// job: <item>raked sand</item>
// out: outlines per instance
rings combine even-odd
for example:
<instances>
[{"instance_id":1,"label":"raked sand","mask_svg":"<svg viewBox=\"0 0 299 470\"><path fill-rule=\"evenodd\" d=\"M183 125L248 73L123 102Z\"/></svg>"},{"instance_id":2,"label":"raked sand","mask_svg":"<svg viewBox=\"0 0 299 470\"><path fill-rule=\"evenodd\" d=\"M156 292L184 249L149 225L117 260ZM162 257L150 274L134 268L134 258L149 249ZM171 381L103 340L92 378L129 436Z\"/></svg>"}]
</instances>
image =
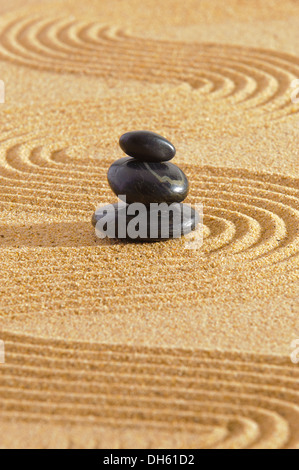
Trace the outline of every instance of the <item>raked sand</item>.
<instances>
[{"instance_id":1,"label":"raked sand","mask_svg":"<svg viewBox=\"0 0 299 470\"><path fill-rule=\"evenodd\" d=\"M299 78L299 4L294 1L200 1L158 0L41 2L0 0L0 78L5 84L5 103L0 104L0 256L1 262L0 337L5 343L5 364L0 364L0 447L159 448L259 448L299 448L299 364L291 363L292 342L299 338L298 312L299 194L298 150L299 104L291 102L292 81ZM191 187L187 202L204 204L204 243L199 249L186 249L185 239L152 244L128 244L97 239L89 219L98 204L117 201L107 184L106 173L112 161L122 156L117 140L124 131L147 128L166 136L177 148L176 162L187 174Z\"/></svg>"}]
</instances>

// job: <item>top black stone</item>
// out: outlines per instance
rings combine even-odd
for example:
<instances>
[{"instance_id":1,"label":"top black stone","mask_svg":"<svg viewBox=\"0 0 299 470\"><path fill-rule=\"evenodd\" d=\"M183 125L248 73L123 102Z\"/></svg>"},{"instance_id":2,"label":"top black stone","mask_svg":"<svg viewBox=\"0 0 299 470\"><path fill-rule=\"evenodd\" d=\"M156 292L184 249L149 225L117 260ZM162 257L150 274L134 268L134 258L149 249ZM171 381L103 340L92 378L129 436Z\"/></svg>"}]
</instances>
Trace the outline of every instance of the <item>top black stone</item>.
<instances>
[{"instance_id":1,"label":"top black stone","mask_svg":"<svg viewBox=\"0 0 299 470\"><path fill-rule=\"evenodd\" d=\"M170 160L175 156L176 150L172 143L160 135L150 131L141 130L139 131L134 131L128 132L122 135L119 140L119 144L121 148L127 155L144 162L161 162Z\"/></svg>"}]
</instances>

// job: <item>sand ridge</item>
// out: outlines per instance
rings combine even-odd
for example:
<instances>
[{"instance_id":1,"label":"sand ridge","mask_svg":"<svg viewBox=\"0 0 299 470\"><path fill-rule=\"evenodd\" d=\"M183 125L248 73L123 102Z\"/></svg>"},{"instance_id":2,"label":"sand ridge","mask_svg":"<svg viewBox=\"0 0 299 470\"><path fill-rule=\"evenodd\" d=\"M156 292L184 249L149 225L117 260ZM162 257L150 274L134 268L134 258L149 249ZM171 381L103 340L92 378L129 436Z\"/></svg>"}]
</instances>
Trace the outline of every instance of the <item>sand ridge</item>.
<instances>
[{"instance_id":1,"label":"sand ridge","mask_svg":"<svg viewBox=\"0 0 299 470\"><path fill-rule=\"evenodd\" d=\"M112 26L102 25L95 22L81 22L75 19L21 17L3 25L0 36L1 46L0 52L2 59L39 69L77 74L83 72L95 76L115 78L125 80L131 79L155 83L188 83L194 90L198 89L218 99L221 97L230 98L249 107L255 106L263 117L266 111L278 117L299 111L290 100L290 83L299 76L299 61L296 57L277 51L209 43L205 44L171 41L151 40L132 35Z\"/></svg>"},{"instance_id":2,"label":"sand ridge","mask_svg":"<svg viewBox=\"0 0 299 470\"><path fill-rule=\"evenodd\" d=\"M1 385L4 401L1 406L1 417L10 418L14 416L25 421L30 421L80 424L87 426L101 424L131 427L141 427L141 434L144 429L165 430L170 433L183 432L195 433L203 426L207 428L217 426L226 430L220 437L216 432L215 441L209 444L214 448L236 448L240 447L261 448L292 447L297 444L298 400L297 384L299 371L289 366L289 358L268 357L220 352L165 349L133 348L126 346L85 344L48 340L4 334L8 350L7 354L10 367L7 377L1 373ZM18 341L18 353L10 352L10 346L14 347ZM38 391L32 391L37 385Z\"/></svg>"}]
</instances>

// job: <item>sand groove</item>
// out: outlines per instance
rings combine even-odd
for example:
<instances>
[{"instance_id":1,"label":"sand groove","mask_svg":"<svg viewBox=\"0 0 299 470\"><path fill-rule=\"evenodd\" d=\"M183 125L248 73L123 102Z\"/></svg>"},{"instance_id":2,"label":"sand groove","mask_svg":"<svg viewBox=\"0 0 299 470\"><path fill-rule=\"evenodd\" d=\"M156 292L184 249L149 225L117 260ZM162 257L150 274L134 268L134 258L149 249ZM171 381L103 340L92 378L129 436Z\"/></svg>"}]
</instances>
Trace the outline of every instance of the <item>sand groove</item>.
<instances>
[{"instance_id":1,"label":"sand groove","mask_svg":"<svg viewBox=\"0 0 299 470\"><path fill-rule=\"evenodd\" d=\"M208 445L221 448L299 447L299 436L296 424L299 417L298 371L287 358L220 352L161 349L115 345L76 343L27 337L9 333L1 333L6 345L6 364L0 367L1 411L2 419L16 419L30 422L32 421L81 424L86 426L98 424L112 426L117 423L126 426L141 426L154 429L196 432L198 426L207 426L226 429L223 438Z\"/></svg>"},{"instance_id":2,"label":"sand groove","mask_svg":"<svg viewBox=\"0 0 299 470\"><path fill-rule=\"evenodd\" d=\"M188 83L192 89L219 98L224 98L247 108L254 108L260 115L269 114L276 118L299 111L290 99L291 90L290 83L299 76L299 62L297 58L287 54L269 50L237 46L178 42L136 37L116 27L65 18L49 18L26 16L3 22L0 32L0 58L34 68L69 73L81 73L125 80L137 80L154 83Z\"/></svg>"},{"instance_id":3,"label":"sand groove","mask_svg":"<svg viewBox=\"0 0 299 470\"><path fill-rule=\"evenodd\" d=\"M191 182L191 192L188 199L192 203L202 203L204 212L205 237L201 252L210 257L225 255L229 264L233 265L248 262L269 265L297 257L299 244L299 179L278 175L256 173L242 169L219 168L208 166L201 167L193 165L183 167ZM1 174L0 181L0 203L1 207L22 207L26 210L34 210L34 206L53 214L67 211L69 217L80 217L88 221L96 203L105 203L113 198L106 182L106 171L112 161L105 159L97 160L89 158L84 166L80 160L72 160L68 154L68 149L50 150L45 146L35 145L29 141L12 145L7 140L0 153ZM0 245L9 246L11 241L8 228L2 227Z\"/></svg>"}]
</instances>

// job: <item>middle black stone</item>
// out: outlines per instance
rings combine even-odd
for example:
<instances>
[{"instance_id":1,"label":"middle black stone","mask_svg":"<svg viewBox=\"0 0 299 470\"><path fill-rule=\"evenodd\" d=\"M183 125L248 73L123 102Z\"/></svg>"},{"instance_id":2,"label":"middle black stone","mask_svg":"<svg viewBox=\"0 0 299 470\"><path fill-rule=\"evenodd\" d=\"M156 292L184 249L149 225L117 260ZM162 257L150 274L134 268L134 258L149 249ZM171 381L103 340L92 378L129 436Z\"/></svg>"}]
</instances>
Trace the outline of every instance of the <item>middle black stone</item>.
<instances>
[{"instance_id":1,"label":"middle black stone","mask_svg":"<svg viewBox=\"0 0 299 470\"><path fill-rule=\"evenodd\" d=\"M130 157L124 157L114 162L110 167L108 171L108 181L111 188L117 196L125 195L127 203L139 202L145 204L167 202L165 203L179 202L183 201L186 197L188 193L188 181L186 176L180 168L169 162L142 162Z\"/></svg>"}]
</instances>

